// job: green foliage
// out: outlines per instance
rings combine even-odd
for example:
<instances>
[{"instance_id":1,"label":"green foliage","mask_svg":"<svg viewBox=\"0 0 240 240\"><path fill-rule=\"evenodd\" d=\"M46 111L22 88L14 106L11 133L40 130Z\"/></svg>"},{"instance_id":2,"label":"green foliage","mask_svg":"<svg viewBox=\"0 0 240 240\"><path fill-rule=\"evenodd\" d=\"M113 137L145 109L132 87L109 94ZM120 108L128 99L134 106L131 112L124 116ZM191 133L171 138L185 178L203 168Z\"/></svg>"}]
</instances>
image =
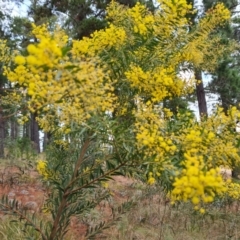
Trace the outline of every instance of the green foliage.
<instances>
[{"instance_id":1,"label":"green foliage","mask_svg":"<svg viewBox=\"0 0 240 240\"><path fill-rule=\"evenodd\" d=\"M225 112L231 106L236 106L239 104L240 100L239 92L240 86L240 80L239 63L239 59L227 56L226 57L219 65L215 76L213 76L213 79L209 86L211 91L215 93L218 93L222 102L223 108L224 106Z\"/></svg>"}]
</instances>

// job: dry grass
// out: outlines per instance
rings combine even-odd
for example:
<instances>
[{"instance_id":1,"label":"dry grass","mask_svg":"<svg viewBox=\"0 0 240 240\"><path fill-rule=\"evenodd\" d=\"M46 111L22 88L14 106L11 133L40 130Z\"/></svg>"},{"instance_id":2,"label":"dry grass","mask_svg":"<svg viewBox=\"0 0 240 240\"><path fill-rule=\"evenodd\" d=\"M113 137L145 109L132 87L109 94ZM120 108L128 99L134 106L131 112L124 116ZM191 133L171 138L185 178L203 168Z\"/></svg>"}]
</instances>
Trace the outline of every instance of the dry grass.
<instances>
[{"instance_id":1,"label":"dry grass","mask_svg":"<svg viewBox=\"0 0 240 240\"><path fill-rule=\"evenodd\" d=\"M193 210L192 205L187 203L183 203L176 205L171 205L170 201L168 200L160 187L150 188L139 183L135 183L130 186L124 186L125 190L125 198L133 197L138 199L137 205L129 212L123 216L121 220L115 225L108 229L101 235L101 239L116 240L184 240L225 240L229 239L240 240L240 217L239 212L240 206L240 202L228 203L218 202L205 207L207 213L203 215L198 212ZM112 186L116 192L120 188L123 192L122 188L123 184L119 184L115 182Z\"/></svg>"}]
</instances>

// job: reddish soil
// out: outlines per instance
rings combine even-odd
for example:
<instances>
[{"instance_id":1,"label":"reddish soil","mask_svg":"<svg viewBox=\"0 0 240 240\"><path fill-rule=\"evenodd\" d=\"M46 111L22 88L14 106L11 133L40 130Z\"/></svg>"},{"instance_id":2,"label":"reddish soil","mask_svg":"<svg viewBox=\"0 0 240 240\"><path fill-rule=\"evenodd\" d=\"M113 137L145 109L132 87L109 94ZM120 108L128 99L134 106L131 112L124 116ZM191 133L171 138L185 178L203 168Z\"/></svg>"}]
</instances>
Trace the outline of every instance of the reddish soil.
<instances>
[{"instance_id":1,"label":"reddish soil","mask_svg":"<svg viewBox=\"0 0 240 240\"><path fill-rule=\"evenodd\" d=\"M39 210L44 202L45 197L45 191L41 183L38 179L38 174L34 171L30 171L23 173L16 167L8 167L0 171L1 176L0 181L0 198L4 195L8 196L8 199L11 200L16 199L22 207L31 202L34 202L34 207L31 209L25 209L28 210L39 211Z\"/></svg>"}]
</instances>

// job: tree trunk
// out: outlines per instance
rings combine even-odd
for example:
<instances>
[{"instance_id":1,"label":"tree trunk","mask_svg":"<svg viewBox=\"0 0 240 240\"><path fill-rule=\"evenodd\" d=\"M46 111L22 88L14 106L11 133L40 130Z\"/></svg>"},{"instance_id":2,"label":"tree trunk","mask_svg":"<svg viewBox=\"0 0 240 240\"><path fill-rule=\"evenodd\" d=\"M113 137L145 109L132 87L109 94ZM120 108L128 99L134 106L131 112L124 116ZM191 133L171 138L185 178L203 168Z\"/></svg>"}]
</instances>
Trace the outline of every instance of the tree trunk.
<instances>
[{"instance_id":1,"label":"tree trunk","mask_svg":"<svg viewBox=\"0 0 240 240\"><path fill-rule=\"evenodd\" d=\"M31 114L30 125L30 139L33 144L33 148L35 149L37 153L40 153L40 149L39 132L39 128L38 124L36 120L36 114Z\"/></svg>"},{"instance_id":2,"label":"tree trunk","mask_svg":"<svg viewBox=\"0 0 240 240\"><path fill-rule=\"evenodd\" d=\"M49 143L51 138L51 134L48 132L44 132L43 143L43 150L46 150L46 146L47 147Z\"/></svg>"},{"instance_id":3,"label":"tree trunk","mask_svg":"<svg viewBox=\"0 0 240 240\"><path fill-rule=\"evenodd\" d=\"M4 147L5 135L4 122L3 115L4 114L0 113L0 158L3 158L4 156Z\"/></svg>"},{"instance_id":4,"label":"tree trunk","mask_svg":"<svg viewBox=\"0 0 240 240\"><path fill-rule=\"evenodd\" d=\"M228 112L228 110L231 104L229 102L228 97L225 96L227 95L223 93L225 92L219 91L220 98L222 105L221 103L223 110L224 108L224 112L227 116Z\"/></svg>"},{"instance_id":5,"label":"tree trunk","mask_svg":"<svg viewBox=\"0 0 240 240\"><path fill-rule=\"evenodd\" d=\"M10 135L12 140L13 140L17 139L18 135L18 124L16 120L14 119L12 119L10 123Z\"/></svg>"},{"instance_id":6,"label":"tree trunk","mask_svg":"<svg viewBox=\"0 0 240 240\"><path fill-rule=\"evenodd\" d=\"M207 107L205 91L203 84L202 78L202 74L201 70L195 70L195 77L198 82L196 85L196 92L198 104L200 118L205 117L207 117L208 113L207 112ZM200 81L202 82L199 82Z\"/></svg>"},{"instance_id":7,"label":"tree trunk","mask_svg":"<svg viewBox=\"0 0 240 240\"><path fill-rule=\"evenodd\" d=\"M23 128L23 136L22 137L30 140L31 138L31 134L29 133L31 133L30 129L31 131L30 127L31 123L30 125L31 120L27 121L29 122L24 123Z\"/></svg>"}]
</instances>

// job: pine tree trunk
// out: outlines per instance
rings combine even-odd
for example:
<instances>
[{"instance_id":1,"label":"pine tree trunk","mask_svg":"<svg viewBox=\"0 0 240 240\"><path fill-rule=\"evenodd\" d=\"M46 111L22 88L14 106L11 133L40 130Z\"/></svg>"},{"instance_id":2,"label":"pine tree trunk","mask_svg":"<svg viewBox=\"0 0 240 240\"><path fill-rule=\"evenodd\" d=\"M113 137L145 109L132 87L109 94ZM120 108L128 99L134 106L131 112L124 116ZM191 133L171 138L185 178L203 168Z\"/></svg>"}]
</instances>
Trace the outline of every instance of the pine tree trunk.
<instances>
[{"instance_id":1,"label":"pine tree trunk","mask_svg":"<svg viewBox=\"0 0 240 240\"><path fill-rule=\"evenodd\" d=\"M4 147L5 135L4 122L3 115L4 114L0 113L0 158L3 158L4 156Z\"/></svg>"},{"instance_id":2,"label":"pine tree trunk","mask_svg":"<svg viewBox=\"0 0 240 240\"><path fill-rule=\"evenodd\" d=\"M43 143L43 150L46 150L46 148L48 145L50 141L51 135L49 132L44 132Z\"/></svg>"},{"instance_id":3,"label":"pine tree trunk","mask_svg":"<svg viewBox=\"0 0 240 240\"><path fill-rule=\"evenodd\" d=\"M28 122L24 124L23 129L23 138L29 138L30 140L30 123Z\"/></svg>"},{"instance_id":4,"label":"pine tree trunk","mask_svg":"<svg viewBox=\"0 0 240 240\"><path fill-rule=\"evenodd\" d=\"M11 120L10 124L11 128L10 133L11 139L13 140L17 139L18 135L18 125L17 121L13 119L14 120Z\"/></svg>"},{"instance_id":5,"label":"pine tree trunk","mask_svg":"<svg viewBox=\"0 0 240 240\"><path fill-rule=\"evenodd\" d=\"M222 107L224 111L224 112L227 116L227 112L229 108L229 102L228 104L227 99L223 92L219 91L221 103L222 103Z\"/></svg>"},{"instance_id":6,"label":"pine tree trunk","mask_svg":"<svg viewBox=\"0 0 240 240\"><path fill-rule=\"evenodd\" d=\"M33 148L35 149L37 153L40 153L40 149L39 132L39 128L38 124L36 120L36 114L31 114L30 125L30 139L33 144Z\"/></svg>"},{"instance_id":7,"label":"pine tree trunk","mask_svg":"<svg viewBox=\"0 0 240 240\"><path fill-rule=\"evenodd\" d=\"M207 117L208 113L207 112L207 107L205 91L202 79L202 74L201 70L195 70L195 77L198 81L198 83L196 85L196 92L198 104L200 118L205 117Z\"/></svg>"}]
</instances>

